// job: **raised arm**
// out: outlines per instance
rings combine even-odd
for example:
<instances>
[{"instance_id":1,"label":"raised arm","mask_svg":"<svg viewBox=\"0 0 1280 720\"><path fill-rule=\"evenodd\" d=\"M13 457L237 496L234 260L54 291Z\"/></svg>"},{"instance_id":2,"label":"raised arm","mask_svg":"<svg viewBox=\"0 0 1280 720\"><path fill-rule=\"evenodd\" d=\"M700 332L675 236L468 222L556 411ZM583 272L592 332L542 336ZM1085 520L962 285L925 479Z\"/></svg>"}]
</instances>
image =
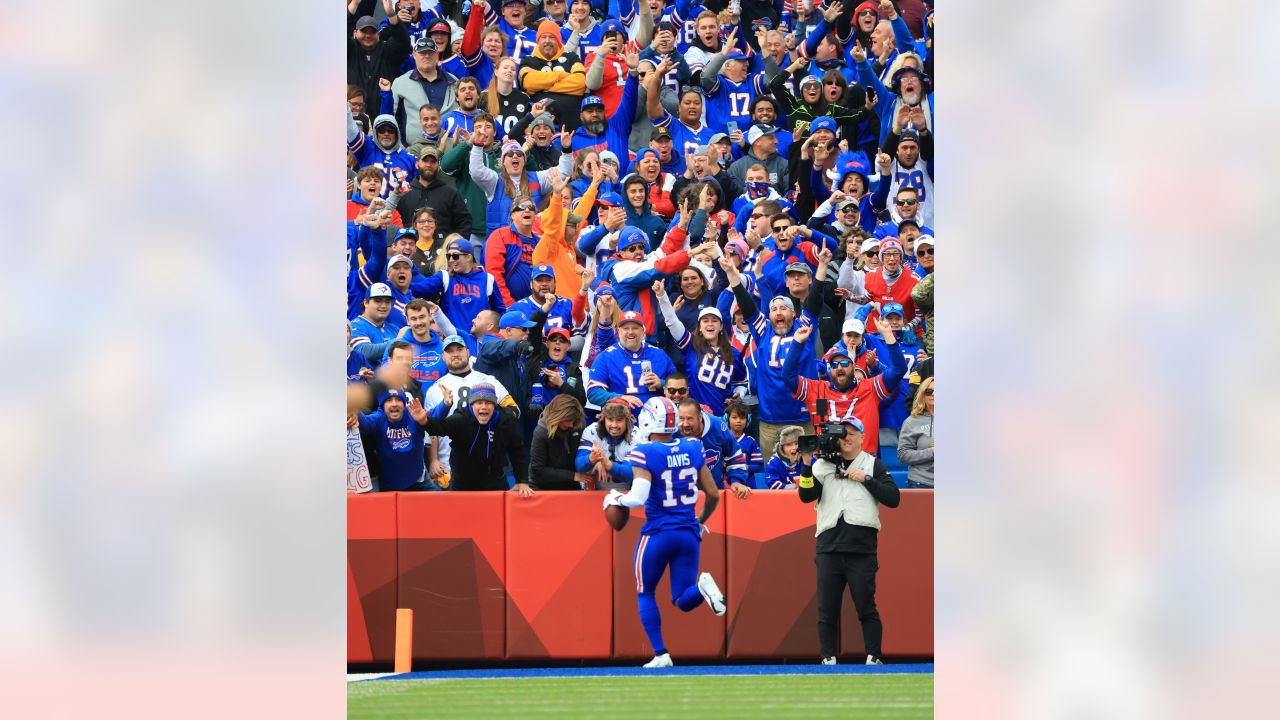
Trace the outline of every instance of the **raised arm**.
<instances>
[{"instance_id":1,"label":"raised arm","mask_svg":"<svg viewBox=\"0 0 1280 720\"><path fill-rule=\"evenodd\" d=\"M658 301L663 320L671 334L678 347L689 333L677 315L666 293L664 285L660 280L655 282L652 289Z\"/></svg>"}]
</instances>

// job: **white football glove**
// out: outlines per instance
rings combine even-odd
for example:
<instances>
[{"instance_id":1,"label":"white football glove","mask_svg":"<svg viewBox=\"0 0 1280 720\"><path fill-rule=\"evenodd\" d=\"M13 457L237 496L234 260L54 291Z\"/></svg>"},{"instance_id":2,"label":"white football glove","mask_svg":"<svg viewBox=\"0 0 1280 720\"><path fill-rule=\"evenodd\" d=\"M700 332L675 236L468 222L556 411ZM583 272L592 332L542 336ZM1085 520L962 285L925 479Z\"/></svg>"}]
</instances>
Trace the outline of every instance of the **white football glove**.
<instances>
[{"instance_id":1,"label":"white football glove","mask_svg":"<svg viewBox=\"0 0 1280 720\"><path fill-rule=\"evenodd\" d=\"M616 489L611 489L604 499L603 505L602 509L612 505L617 506L621 505L620 499L624 496L624 493L615 488Z\"/></svg>"}]
</instances>

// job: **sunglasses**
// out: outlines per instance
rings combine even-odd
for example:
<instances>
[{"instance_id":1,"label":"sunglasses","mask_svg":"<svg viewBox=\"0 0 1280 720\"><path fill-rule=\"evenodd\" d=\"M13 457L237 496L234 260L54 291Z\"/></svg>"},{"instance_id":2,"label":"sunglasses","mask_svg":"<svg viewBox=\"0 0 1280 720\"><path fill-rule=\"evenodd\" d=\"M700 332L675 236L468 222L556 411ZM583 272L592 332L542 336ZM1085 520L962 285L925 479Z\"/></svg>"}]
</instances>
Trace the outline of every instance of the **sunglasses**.
<instances>
[{"instance_id":1,"label":"sunglasses","mask_svg":"<svg viewBox=\"0 0 1280 720\"><path fill-rule=\"evenodd\" d=\"M934 394L934 390L931 388L924 391L924 395L927 396L932 397Z\"/></svg>"},{"instance_id":2,"label":"sunglasses","mask_svg":"<svg viewBox=\"0 0 1280 720\"><path fill-rule=\"evenodd\" d=\"M867 16L876 16L878 11L871 10L867 10L858 13L858 17Z\"/></svg>"},{"instance_id":3,"label":"sunglasses","mask_svg":"<svg viewBox=\"0 0 1280 720\"><path fill-rule=\"evenodd\" d=\"M851 366L852 362L846 358L842 360L833 360L828 362L828 366L832 368L846 368Z\"/></svg>"},{"instance_id":4,"label":"sunglasses","mask_svg":"<svg viewBox=\"0 0 1280 720\"><path fill-rule=\"evenodd\" d=\"M689 391L688 388L677 388L669 387L663 390L668 394L672 394L679 395L688 394Z\"/></svg>"},{"instance_id":5,"label":"sunglasses","mask_svg":"<svg viewBox=\"0 0 1280 720\"><path fill-rule=\"evenodd\" d=\"M772 227L773 233L780 233L793 226L788 224L783 224L781 225L776 225Z\"/></svg>"},{"instance_id":6,"label":"sunglasses","mask_svg":"<svg viewBox=\"0 0 1280 720\"><path fill-rule=\"evenodd\" d=\"M904 199L900 200L895 200L896 205L901 206L913 206L917 204L919 200L911 199Z\"/></svg>"},{"instance_id":7,"label":"sunglasses","mask_svg":"<svg viewBox=\"0 0 1280 720\"><path fill-rule=\"evenodd\" d=\"M858 212L858 206L851 205L838 209L842 212Z\"/></svg>"},{"instance_id":8,"label":"sunglasses","mask_svg":"<svg viewBox=\"0 0 1280 720\"><path fill-rule=\"evenodd\" d=\"M863 255L867 257L875 257L879 254L877 250L871 250L863 253Z\"/></svg>"},{"instance_id":9,"label":"sunglasses","mask_svg":"<svg viewBox=\"0 0 1280 720\"><path fill-rule=\"evenodd\" d=\"M921 255L934 256L934 248L930 247L926 249L922 249L918 248L916 252L917 255Z\"/></svg>"},{"instance_id":10,"label":"sunglasses","mask_svg":"<svg viewBox=\"0 0 1280 720\"><path fill-rule=\"evenodd\" d=\"M530 203L522 203L516 207L516 211L529 211L531 212L536 210L535 206Z\"/></svg>"},{"instance_id":11,"label":"sunglasses","mask_svg":"<svg viewBox=\"0 0 1280 720\"><path fill-rule=\"evenodd\" d=\"M837 86L844 87L844 83L836 80L824 81L823 85L828 86Z\"/></svg>"},{"instance_id":12,"label":"sunglasses","mask_svg":"<svg viewBox=\"0 0 1280 720\"><path fill-rule=\"evenodd\" d=\"M445 257L449 260L455 260L463 258L469 256L464 253L447 253Z\"/></svg>"},{"instance_id":13,"label":"sunglasses","mask_svg":"<svg viewBox=\"0 0 1280 720\"><path fill-rule=\"evenodd\" d=\"M765 215L764 213L752 213L750 216L751 219L758 219L766 216Z\"/></svg>"}]
</instances>

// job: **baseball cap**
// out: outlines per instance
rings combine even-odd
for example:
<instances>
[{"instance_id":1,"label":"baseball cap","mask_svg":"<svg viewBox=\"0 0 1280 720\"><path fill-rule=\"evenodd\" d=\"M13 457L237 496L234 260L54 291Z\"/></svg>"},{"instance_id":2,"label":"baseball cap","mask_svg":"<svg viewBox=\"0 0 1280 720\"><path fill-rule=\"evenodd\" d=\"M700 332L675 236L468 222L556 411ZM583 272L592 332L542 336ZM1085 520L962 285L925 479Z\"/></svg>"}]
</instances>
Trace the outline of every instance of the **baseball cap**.
<instances>
[{"instance_id":1,"label":"baseball cap","mask_svg":"<svg viewBox=\"0 0 1280 720\"><path fill-rule=\"evenodd\" d=\"M605 106L602 98L597 95L587 95L582 99L580 106L580 110L584 110L591 106L598 106L602 108Z\"/></svg>"},{"instance_id":2,"label":"baseball cap","mask_svg":"<svg viewBox=\"0 0 1280 720\"><path fill-rule=\"evenodd\" d=\"M783 274L789 274L795 272L802 273L808 275L812 275L812 268L807 263L798 261L787 265Z\"/></svg>"},{"instance_id":3,"label":"baseball cap","mask_svg":"<svg viewBox=\"0 0 1280 720\"><path fill-rule=\"evenodd\" d=\"M846 319L842 328L842 334L852 332L860 335L865 333L865 325L863 321L857 318L851 317Z\"/></svg>"},{"instance_id":4,"label":"baseball cap","mask_svg":"<svg viewBox=\"0 0 1280 720\"><path fill-rule=\"evenodd\" d=\"M567 342L571 339L570 333L568 329L563 327L556 327L546 331L546 339L548 340L554 337L560 337Z\"/></svg>"},{"instance_id":5,"label":"baseball cap","mask_svg":"<svg viewBox=\"0 0 1280 720\"><path fill-rule=\"evenodd\" d=\"M900 255L906 255L902 245L896 240L890 239L883 241L880 245L880 254L882 255L887 251L896 249Z\"/></svg>"},{"instance_id":6,"label":"baseball cap","mask_svg":"<svg viewBox=\"0 0 1280 720\"><path fill-rule=\"evenodd\" d=\"M502 4L503 7L515 4L520 5L524 5L526 4L524 0L506 0Z\"/></svg>"},{"instance_id":7,"label":"baseball cap","mask_svg":"<svg viewBox=\"0 0 1280 720\"><path fill-rule=\"evenodd\" d=\"M390 287L384 283L373 283L368 289L366 296L366 298L380 298L384 297L389 298L393 297Z\"/></svg>"},{"instance_id":8,"label":"baseball cap","mask_svg":"<svg viewBox=\"0 0 1280 720\"><path fill-rule=\"evenodd\" d=\"M497 400L496 392L494 386L488 383L478 383L470 388L468 395L468 402L474 404L475 402L486 401L496 404Z\"/></svg>"},{"instance_id":9,"label":"baseball cap","mask_svg":"<svg viewBox=\"0 0 1280 720\"><path fill-rule=\"evenodd\" d=\"M617 192L604 192L597 197L596 204L615 207L623 205L623 199Z\"/></svg>"},{"instance_id":10,"label":"baseball cap","mask_svg":"<svg viewBox=\"0 0 1280 720\"><path fill-rule=\"evenodd\" d=\"M638 162L647 155L652 155L655 160L661 160L656 150L650 147L645 147L637 151L633 161L633 165Z\"/></svg>"},{"instance_id":11,"label":"baseball cap","mask_svg":"<svg viewBox=\"0 0 1280 720\"><path fill-rule=\"evenodd\" d=\"M895 303L888 303L882 306L880 314L885 317L895 314L906 317L903 306L899 303L893 302Z\"/></svg>"},{"instance_id":12,"label":"baseball cap","mask_svg":"<svg viewBox=\"0 0 1280 720\"><path fill-rule=\"evenodd\" d=\"M441 155L437 146L431 145L425 145L419 150L418 159L429 156L439 159Z\"/></svg>"},{"instance_id":13,"label":"baseball cap","mask_svg":"<svg viewBox=\"0 0 1280 720\"><path fill-rule=\"evenodd\" d=\"M639 312L633 311L628 311L623 313L618 323L619 328L623 324L634 322L643 325L644 323L643 318Z\"/></svg>"},{"instance_id":14,"label":"baseball cap","mask_svg":"<svg viewBox=\"0 0 1280 720\"><path fill-rule=\"evenodd\" d=\"M423 35L415 40L413 47L413 51L423 53L436 52L438 47L433 39L428 35Z\"/></svg>"},{"instance_id":15,"label":"baseball cap","mask_svg":"<svg viewBox=\"0 0 1280 720\"><path fill-rule=\"evenodd\" d=\"M447 249L452 249L467 254L474 255L474 249L472 245L468 240L459 239L453 241L448 245Z\"/></svg>"},{"instance_id":16,"label":"baseball cap","mask_svg":"<svg viewBox=\"0 0 1280 720\"><path fill-rule=\"evenodd\" d=\"M403 262L412 266L411 258L407 256L398 254L393 256L388 260L387 267L389 268L395 265L395 264Z\"/></svg>"},{"instance_id":17,"label":"baseball cap","mask_svg":"<svg viewBox=\"0 0 1280 720\"><path fill-rule=\"evenodd\" d=\"M855 417L844 417L833 421L833 424L846 425L853 427L860 432L865 431L862 422Z\"/></svg>"},{"instance_id":18,"label":"baseball cap","mask_svg":"<svg viewBox=\"0 0 1280 720\"><path fill-rule=\"evenodd\" d=\"M609 150L603 150L598 155L600 162L611 162L614 164L619 164L619 158L615 153Z\"/></svg>"},{"instance_id":19,"label":"baseball cap","mask_svg":"<svg viewBox=\"0 0 1280 720\"><path fill-rule=\"evenodd\" d=\"M819 130L826 130L832 132L833 134L837 132L837 125L834 119L828 116L822 116L815 119L810 126L809 131L810 135Z\"/></svg>"},{"instance_id":20,"label":"baseball cap","mask_svg":"<svg viewBox=\"0 0 1280 720\"><path fill-rule=\"evenodd\" d=\"M903 218L898 224L898 229L901 229L902 225L907 224L911 225L919 229L921 227L918 221L914 219L910 218Z\"/></svg>"},{"instance_id":21,"label":"baseball cap","mask_svg":"<svg viewBox=\"0 0 1280 720\"><path fill-rule=\"evenodd\" d=\"M428 25L427 30L427 34L436 33L446 33L452 35L453 29L447 20L441 18L437 18Z\"/></svg>"},{"instance_id":22,"label":"baseball cap","mask_svg":"<svg viewBox=\"0 0 1280 720\"><path fill-rule=\"evenodd\" d=\"M533 267L531 277L535 279L539 277L555 277L554 271L550 265L546 264L540 264Z\"/></svg>"},{"instance_id":23,"label":"baseball cap","mask_svg":"<svg viewBox=\"0 0 1280 720\"><path fill-rule=\"evenodd\" d=\"M726 57L726 61L733 60L748 60L747 56L740 51L735 48L728 53Z\"/></svg>"},{"instance_id":24,"label":"baseball cap","mask_svg":"<svg viewBox=\"0 0 1280 720\"><path fill-rule=\"evenodd\" d=\"M378 29L378 22L371 16L366 15L358 19L355 30L363 30L369 28Z\"/></svg>"},{"instance_id":25,"label":"baseball cap","mask_svg":"<svg viewBox=\"0 0 1280 720\"><path fill-rule=\"evenodd\" d=\"M909 141L916 142L918 145L920 140L919 134L915 129L905 129L900 133L899 144L903 142Z\"/></svg>"},{"instance_id":26,"label":"baseball cap","mask_svg":"<svg viewBox=\"0 0 1280 720\"><path fill-rule=\"evenodd\" d=\"M782 303L794 310L796 306L789 296L783 295L775 295L770 301L769 305L770 311L775 304Z\"/></svg>"},{"instance_id":27,"label":"baseball cap","mask_svg":"<svg viewBox=\"0 0 1280 720\"><path fill-rule=\"evenodd\" d=\"M725 140L729 140L729 136L725 133L714 133L708 141L707 145L712 145Z\"/></svg>"},{"instance_id":28,"label":"baseball cap","mask_svg":"<svg viewBox=\"0 0 1280 720\"><path fill-rule=\"evenodd\" d=\"M931 247L935 247L935 238L931 235L921 235L915 242L915 247L918 248L924 245L927 245Z\"/></svg>"},{"instance_id":29,"label":"baseball cap","mask_svg":"<svg viewBox=\"0 0 1280 720\"><path fill-rule=\"evenodd\" d=\"M874 249L876 249L880 246L880 242L874 238L868 238L863 241L860 250L861 253L866 253Z\"/></svg>"},{"instance_id":30,"label":"baseball cap","mask_svg":"<svg viewBox=\"0 0 1280 720\"><path fill-rule=\"evenodd\" d=\"M671 131L666 127L656 127L651 138L656 139L663 138L672 139Z\"/></svg>"},{"instance_id":31,"label":"baseball cap","mask_svg":"<svg viewBox=\"0 0 1280 720\"><path fill-rule=\"evenodd\" d=\"M464 340L461 336L455 334L444 338L442 345L442 349L446 349L450 346L456 344L462 345L466 348L466 344Z\"/></svg>"},{"instance_id":32,"label":"baseball cap","mask_svg":"<svg viewBox=\"0 0 1280 720\"><path fill-rule=\"evenodd\" d=\"M648 240L644 232L633 226L626 226L620 231L617 243L617 249L622 250L637 244L643 245L648 248Z\"/></svg>"},{"instance_id":33,"label":"baseball cap","mask_svg":"<svg viewBox=\"0 0 1280 720\"><path fill-rule=\"evenodd\" d=\"M846 196L837 204L837 209L842 209L849 206L858 207L860 205L859 201L851 197Z\"/></svg>"},{"instance_id":34,"label":"baseball cap","mask_svg":"<svg viewBox=\"0 0 1280 720\"><path fill-rule=\"evenodd\" d=\"M829 361L831 359L837 356L841 356L852 359L852 356L843 342L834 344L823 357L823 360Z\"/></svg>"},{"instance_id":35,"label":"baseball cap","mask_svg":"<svg viewBox=\"0 0 1280 720\"><path fill-rule=\"evenodd\" d=\"M405 236L412 236L416 238L418 234L416 230L412 228L401 228L394 234L393 242Z\"/></svg>"},{"instance_id":36,"label":"baseball cap","mask_svg":"<svg viewBox=\"0 0 1280 720\"><path fill-rule=\"evenodd\" d=\"M607 282L601 282L595 289L595 294L597 298L604 295L612 296L616 297L615 292L611 284Z\"/></svg>"},{"instance_id":37,"label":"baseball cap","mask_svg":"<svg viewBox=\"0 0 1280 720\"><path fill-rule=\"evenodd\" d=\"M551 114L547 112L543 112L536 117L530 124L531 128L538 125L544 125L554 130L554 122Z\"/></svg>"},{"instance_id":38,"label":"baseball cap","mask_svg":"<svg viewBox=\"0 0 1280 720\"><path fill-rule=\"evenodd\" d=\"M752 144L762 137L773 134L777 132L777 128L770 125L755 125L747 132L747 138L748 144Z\"/></svg>"},{"instance_id":39,"label":"baseball cap","mask_svg":"<svg viewBox=\"0 0 1280 720\"><path fill-rule=\"evenodd\" d=\"M719 310L715 307L705 307L700 310L698 317L699 322L704 317L709 316L713 316L720 320L723 324L723 318Z\"/></svg>"},{"instance_id":40,"label":"baseball cap","mask_svg":"<svg viewBox=\"0 0 1280 720\"><path fill-rule=\"evenodd\" d=\"M513 327L530 328L534 327L535 323L531 321L525 313L519 310L508 310L501 316L499 328L504 329Z\"/></svg>"},{"instance_id":41,"label":"baseball cap","mask_svg":"<svg viewBox=\"0 0 1280 720\"><path fill-rule=\"evenodd\" d=\"M607 35L612 32L616 32L621 34L625 38L627 35L625 28L619 20L615 19L609 19L602 24L601 29L602 37Z\"/></svg>"}]
</instances>

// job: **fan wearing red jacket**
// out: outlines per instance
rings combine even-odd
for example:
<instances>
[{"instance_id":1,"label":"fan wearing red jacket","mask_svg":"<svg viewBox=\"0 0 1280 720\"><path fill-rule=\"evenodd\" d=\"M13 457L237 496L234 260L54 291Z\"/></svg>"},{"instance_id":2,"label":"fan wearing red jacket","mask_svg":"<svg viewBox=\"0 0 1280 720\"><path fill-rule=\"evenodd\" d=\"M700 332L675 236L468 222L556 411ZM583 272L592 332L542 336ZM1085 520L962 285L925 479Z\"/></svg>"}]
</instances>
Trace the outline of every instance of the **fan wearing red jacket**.
<instances>
[{"instance_id":1,"label":"fan wearing red jacket","mask_svg":"<svg viewBox=\"0 0 1280 720\"><path fill-rule=\"evenodd\" d=\"M911 291L921 279L916 273L903 265L904 252L901 244L895 239L890 239L881 243L879 253L881 261L881 266L866 274L864 282L866 294L870 296L870 301L880 306L890 303L900 303L904 310L904 318L909 323L908 328L914 330L919 326L922 314L915 306L911 299ZM879 330L876 321L880 314L874 307L865 322L867 333Z\"/></svg>"},{"instance_id":2,"label":"fan wearing red jacket","mask_svg":"<svg viewBox=\"0 0 1280 720\"><path fill-rule=\"evenodd\" d=\"M888 369L881 375L855 381L854 364L843 344L836 344L826 357L830 381L799 377L797 353L789 353L782 366L782 380L788 386L795 385L794 397L805 402L815 426L823 422L833 422L855 417L864 425L862 450L874 455L879 451L880 402L890 396L898 387L906 371L906 362L901 352L889 352ZM812 324L804 326L796 332L793 341L802 344L807 340L813 329ZM880 332L887 345L893 345L897 340L886 322ZM828 417L822 418L817 415L817 402L820 398L828 402Z\"/></svg>"}]
</instances>

